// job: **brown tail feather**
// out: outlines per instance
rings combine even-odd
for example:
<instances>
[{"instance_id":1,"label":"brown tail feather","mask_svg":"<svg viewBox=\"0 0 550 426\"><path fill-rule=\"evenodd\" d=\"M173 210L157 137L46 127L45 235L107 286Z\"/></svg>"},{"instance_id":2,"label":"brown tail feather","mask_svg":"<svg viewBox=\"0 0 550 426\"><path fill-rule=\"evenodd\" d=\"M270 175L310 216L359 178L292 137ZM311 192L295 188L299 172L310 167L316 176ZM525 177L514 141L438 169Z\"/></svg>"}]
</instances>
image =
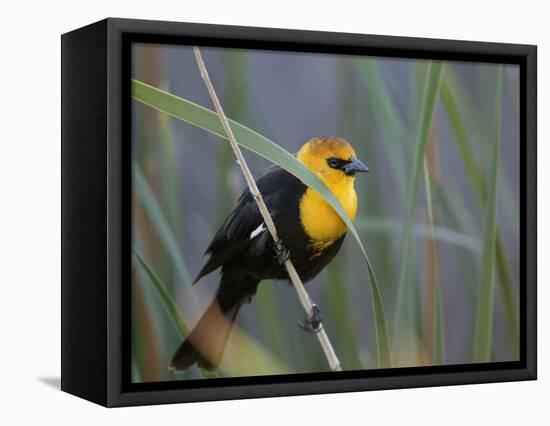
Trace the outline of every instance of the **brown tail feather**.
<instances>
[{"instance_id":1,"label":"brown tail feather","mask_svg":"<svg viewBox=\"0 0 550 426\"><path fill-rule=\"evenodd\" d=\"M180 346L173 356L170 366L174 371L183 371L189 368L196 363L200 368L211 370L216 369L221 360L225 346L233 324L238 313L241 305L240 303L235 304L222 311L218 299L215 299L208 308L186 339Z\"/></svg>"}]
</instances>

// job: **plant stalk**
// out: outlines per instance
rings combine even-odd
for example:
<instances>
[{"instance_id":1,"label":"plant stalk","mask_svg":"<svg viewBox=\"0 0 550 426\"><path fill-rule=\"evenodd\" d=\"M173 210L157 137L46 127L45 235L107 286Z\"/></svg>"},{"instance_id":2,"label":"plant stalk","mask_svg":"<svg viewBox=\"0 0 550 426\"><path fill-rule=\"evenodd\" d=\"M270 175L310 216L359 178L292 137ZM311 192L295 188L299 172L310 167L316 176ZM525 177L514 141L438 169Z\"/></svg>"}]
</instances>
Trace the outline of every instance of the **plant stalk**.
<instances>
[{"instance_id":1,"label":"plant stalk","mask_svg":"<svg viewBox=\"0 0 550 426\"><path fill-rule=\"evenodd\" d=\"M255 200L266 225L276 245L280 241L275 224L265 203L236 140L211 81L199 48L194 45L193 49L196 61L202 78L208 91L222 125L248 185L249 189ZM313 316L313 305L293 264L290 259L286 259L285 264L289 277L308 316ZM322 325L317 335L330 367L334 371L341 371L341 366L339 360L325 331Z\"/></svg>"}]
</instances>

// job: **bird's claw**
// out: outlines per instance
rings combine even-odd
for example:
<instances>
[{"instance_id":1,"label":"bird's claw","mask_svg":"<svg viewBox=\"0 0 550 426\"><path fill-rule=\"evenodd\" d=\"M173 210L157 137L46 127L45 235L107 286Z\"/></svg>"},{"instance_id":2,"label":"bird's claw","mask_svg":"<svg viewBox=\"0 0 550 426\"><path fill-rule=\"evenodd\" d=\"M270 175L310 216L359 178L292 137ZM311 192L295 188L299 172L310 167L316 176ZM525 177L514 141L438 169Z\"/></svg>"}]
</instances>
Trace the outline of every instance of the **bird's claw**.
<instances>
[{"instance_id":1,"label":"bird's claw","mask_svg":"<svg viewBox=\"0 0 550 426\"><path fill-rule=\"evenodd\" d=\"M277 240L279 241L274 242L273 246L275 253L275 258L280 265L284 265L284 264L290 257L290 253L289 249L285 246L281 240Z\"/></svg>"},{"instance_id":2,"label":"bird's claw","mask_svg":"<svg viewBox=\"0 0 550 426\"><path fill-rule=\"evenodd\" d=\"M318 333L322 328L322 320L320 314L320 308L316 304L312 304L312 312L311 316L306 316L304 323L298 322L298 323L302 329L310 333Z\"/></svg>"}]
</instances>

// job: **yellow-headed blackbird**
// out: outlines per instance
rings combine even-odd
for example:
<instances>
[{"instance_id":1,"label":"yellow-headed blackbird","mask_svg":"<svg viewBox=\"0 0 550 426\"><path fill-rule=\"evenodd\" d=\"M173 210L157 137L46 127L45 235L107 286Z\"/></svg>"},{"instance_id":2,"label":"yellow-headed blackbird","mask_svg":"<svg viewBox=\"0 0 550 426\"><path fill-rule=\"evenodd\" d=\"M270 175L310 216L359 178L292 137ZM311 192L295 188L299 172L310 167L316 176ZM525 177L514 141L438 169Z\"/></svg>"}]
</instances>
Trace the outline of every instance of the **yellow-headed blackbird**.
<instances>
[{"instance_id":1,"label":"yellow-headed blackbird","mask_svg":"<svg viewBox=\"0 0 550 426\"><path fill-rule=\"evenodd\" d=\"M216 297L192 331L176 352L171 363L171 368L177 371L185 370L196 362L200 368L213 369L218 366L232 325L242 304L249 303L256 292L259 282L264 279L289 280L283 261L289 256L302 280L306 282L312 279L332 260L339 250L346 235L347 227L335 211L320 195L282 168L272 165L256 178L257 185L270 212L284 246L274 247L273 240L264 223L256 203L248 189L239 198L237 207L232 211L214 237L206 252L210 257L194 282L221 266L221 281ZM355 173L367 172L368 168L356 158L355 152L349 143L342 139L329 137L311 139L298 152L297 159L317 175L333 192L351 219L355 218L357 207L357 195L354 188Z\"/></svg>"}]
</instances>

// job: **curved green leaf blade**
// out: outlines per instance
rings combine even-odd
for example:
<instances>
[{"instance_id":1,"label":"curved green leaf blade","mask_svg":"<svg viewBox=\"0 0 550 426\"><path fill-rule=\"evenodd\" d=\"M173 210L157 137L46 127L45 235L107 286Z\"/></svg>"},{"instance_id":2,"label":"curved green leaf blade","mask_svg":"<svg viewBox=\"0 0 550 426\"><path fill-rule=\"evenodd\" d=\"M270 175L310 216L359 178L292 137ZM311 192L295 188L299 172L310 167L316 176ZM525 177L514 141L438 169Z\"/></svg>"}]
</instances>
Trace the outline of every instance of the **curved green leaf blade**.
<instances>
[{"instance_id":1,"label":"curved green leaf blade","mask_svg":"<svg viewBox=\"0 0 550 426\"><path fill-rule=\"evenodd\" d=\"M185 338L189 333L189 328L180 314L177 306L160 280L147 263L135 249L133 249L134 257L149 279L157 293L159 298L168 314L171 318L181 338Z\"/></svg>"},{"instance_id":2,"label":"curved green leaf blade","mask_svg":"<svg viewBox=\"0 0 550 426\"><path fill-rule=\"evenodd\" d=\"M158 235L165 246L175 265L181 280L187 285L191 280L189 273L181 258L180 249L168 222L159 203L149 185L145 177L139 164L134 162L132 166L133 172L133 184L138 197L156 229Z\"/></svg>"},{"instance_id":3,"label":"curved green leaf blade","mask_svg":"<svg viewBox=\"0 0 550 426\"><path fill-rule=\"evenodd\" d=\"M352 222L334 195L316 175L296 160L294 156L284 149L258 133L232 120L228 120L239 144L245 148L261 156L285 169L321 195L333 208L340 216L357 242L366 262L369 275L375 315L375 319L379 365L385 367L391 366L391 354L385 312L376 278L366 251ZM132 92L134 99L173 117L187 122L225 139L227 138L217 114L210 110L194 103L133 79L132 84Z\"/></svg>"},{"instance_id":4,"label":"curved green leaf blade","mask_svg":"<svg viewBox=\"0 0 550 426\"><path fill-rule=\"evenodd\" d=\"M133 184L136 195L155 228L157 234L164 246L166 251L172 262L179 280L178 283L182 286L185 291L185 297L190 300L189 307L193 315L198 314L196 311L197 301L195 294L191 288L191 284L192 280L185 264L177 241L165 215L142 170L138 163L134 162L132 167L133 175Z\"/></svg>"}]
</instances>

